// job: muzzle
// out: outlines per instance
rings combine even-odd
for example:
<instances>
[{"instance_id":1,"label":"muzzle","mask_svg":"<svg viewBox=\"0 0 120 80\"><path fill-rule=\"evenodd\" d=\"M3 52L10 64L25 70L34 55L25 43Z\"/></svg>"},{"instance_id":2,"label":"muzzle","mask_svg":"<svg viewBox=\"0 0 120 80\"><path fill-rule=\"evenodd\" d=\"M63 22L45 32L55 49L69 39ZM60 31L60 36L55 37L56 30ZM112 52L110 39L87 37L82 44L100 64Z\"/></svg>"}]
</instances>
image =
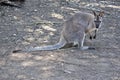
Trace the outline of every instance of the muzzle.
<instances>
[{"instance_id":1,"label":"muzzle","mask_svg":"<svg viewBox=\"0 0 120 80\"><path fill-rule=\"evenodd\" d=\"M97 29L98 28L99 28L101 21L94 21Z\"/></svg>"}]
</instances>

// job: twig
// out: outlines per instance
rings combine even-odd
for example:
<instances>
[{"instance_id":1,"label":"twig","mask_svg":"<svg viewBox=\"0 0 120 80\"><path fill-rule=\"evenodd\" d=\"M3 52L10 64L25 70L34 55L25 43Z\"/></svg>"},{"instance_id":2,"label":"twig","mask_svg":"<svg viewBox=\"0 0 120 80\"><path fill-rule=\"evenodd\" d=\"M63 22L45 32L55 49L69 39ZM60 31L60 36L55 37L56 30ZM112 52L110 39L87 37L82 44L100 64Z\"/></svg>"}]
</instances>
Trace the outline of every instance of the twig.
<instances>
[{"instance_id":1,"label":"twig","mask_svg":"<svg viewBox=\"0 0 120 80\"><path fill-rule=\"evenodd\" d=\"M4 5L7 6L20 8L21 7L17 5L12 2L7 0L8 1L4 1L4 0L0 2L0 5Z\"/></svg>"}]
</instances>

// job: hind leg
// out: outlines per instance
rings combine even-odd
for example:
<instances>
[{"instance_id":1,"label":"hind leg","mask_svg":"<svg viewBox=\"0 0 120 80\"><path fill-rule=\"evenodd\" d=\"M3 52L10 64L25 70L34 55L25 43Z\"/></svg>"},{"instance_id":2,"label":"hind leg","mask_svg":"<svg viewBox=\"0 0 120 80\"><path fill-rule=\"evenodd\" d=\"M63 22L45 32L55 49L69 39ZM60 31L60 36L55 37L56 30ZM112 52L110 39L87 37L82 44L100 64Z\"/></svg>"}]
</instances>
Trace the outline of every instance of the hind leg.
<instances>
[{"instance_id":1,"label":"hind leg","mask_svg":"<svg viewBox=\"0 0 120 80\"><path fill-rule=\"evenodd\" d=\"M80 39L79 46L78 46L81 50L85 50L89 48L89 46L84 46L85 34L79 36L82 37Z\"/></svg>"}]
</instances>

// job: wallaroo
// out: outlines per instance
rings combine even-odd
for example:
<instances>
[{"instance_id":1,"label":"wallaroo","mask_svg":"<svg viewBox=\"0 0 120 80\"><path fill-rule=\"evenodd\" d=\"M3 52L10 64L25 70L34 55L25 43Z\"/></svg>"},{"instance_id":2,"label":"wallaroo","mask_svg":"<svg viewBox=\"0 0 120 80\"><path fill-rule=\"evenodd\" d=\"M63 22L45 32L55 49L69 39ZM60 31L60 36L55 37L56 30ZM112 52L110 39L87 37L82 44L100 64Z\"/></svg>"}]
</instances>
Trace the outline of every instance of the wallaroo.
<instances>
[{"instance_id":1,"label":"wallaroo","mask_svg":"<svg viewBox=\"0 0 120 80\"><path fill-rule=\"evenodd\" d=\"M96 37L96 33L100 27L100 25L102 22L102 18L104 14L104 12L102 11L97 12L93 11L92 10L93 14L84 12L79 12L74 14L76 15L74 15L69 19L64 22L63 27L63 31L62 29L61 34L59 42L53 45L42 46L27 48L29 49L14 50L13 53L20 52L25 52L40 51L45 50L43 51L51 50L60 49L66 45L68 44L72 44L72 46L77 45L79 49L83 50L90 49L95 49L95 48L88 46L84 46L84 43L85 37L87 34L90 35L90 39L94 38ZM90 33L95 32L95 35L93 35Z\"/></svg>"}]
</instances>

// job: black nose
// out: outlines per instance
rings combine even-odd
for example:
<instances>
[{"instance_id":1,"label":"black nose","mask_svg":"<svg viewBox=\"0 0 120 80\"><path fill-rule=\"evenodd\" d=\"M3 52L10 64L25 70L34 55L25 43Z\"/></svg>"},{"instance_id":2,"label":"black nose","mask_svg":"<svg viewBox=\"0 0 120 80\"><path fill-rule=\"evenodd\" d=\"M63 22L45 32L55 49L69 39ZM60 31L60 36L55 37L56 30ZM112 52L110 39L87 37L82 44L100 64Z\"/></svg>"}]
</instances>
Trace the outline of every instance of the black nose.
<instances>
[{"instance_id":1,"label":"black nose","mask_svg":"<svg viewBox=\"0 0 120 80\"><path fill-rule=\"evenodd\" d=\"M101 21L95 21L96 28L99 28Z\"/></svg>"},{"instance_id":2,"label":"black nose","mask_svg":"<svg viewBox=\"0 0 120 80\"><path fill-rule=\"evenodd\" d=\"M99 28L99 25L101 24L96 24L96 28Z\"/></svg>"}]
</instances>

